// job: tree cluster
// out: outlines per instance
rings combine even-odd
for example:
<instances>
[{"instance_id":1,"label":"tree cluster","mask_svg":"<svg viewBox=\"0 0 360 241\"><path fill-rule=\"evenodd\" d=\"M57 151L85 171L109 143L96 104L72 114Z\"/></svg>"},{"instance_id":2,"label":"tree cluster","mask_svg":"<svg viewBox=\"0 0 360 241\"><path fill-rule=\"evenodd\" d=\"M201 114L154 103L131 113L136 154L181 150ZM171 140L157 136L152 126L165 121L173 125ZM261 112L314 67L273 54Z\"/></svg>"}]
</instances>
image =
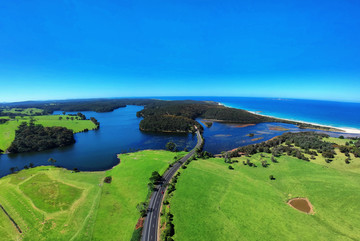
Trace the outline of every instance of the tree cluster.
<instances>
[{"instance_id":1,"label":"tree cluster","mask_svg":"<svg viewBox=\"0 0 360 241\"><path fill-rule=\"evenodd\" d=\"M66 128L60 127L45 127L39 124L35 125L31 120L30 123L23 122L18 128L15 133L15 139L12 143L8 150L8 151L12 153L16 153L36 151L41 151L53 148L66 146L75 143L73 131Z\"/></svg>"},{"instance_id":2,"label":"tree cluster","mask_svg":"<svg viewBox=\"0 0 360 241\"><path fill-rule=\"evenodd\" d=\"M156 115L152 116L149 116L140 121L140 130L144 131L153 132L179 132L181 133L194 132L196 131L194 126L196 125L199 129L203 129L201 125L198 122L188 118L180 116L164 115Z\"/></svg>"}]
</instances>

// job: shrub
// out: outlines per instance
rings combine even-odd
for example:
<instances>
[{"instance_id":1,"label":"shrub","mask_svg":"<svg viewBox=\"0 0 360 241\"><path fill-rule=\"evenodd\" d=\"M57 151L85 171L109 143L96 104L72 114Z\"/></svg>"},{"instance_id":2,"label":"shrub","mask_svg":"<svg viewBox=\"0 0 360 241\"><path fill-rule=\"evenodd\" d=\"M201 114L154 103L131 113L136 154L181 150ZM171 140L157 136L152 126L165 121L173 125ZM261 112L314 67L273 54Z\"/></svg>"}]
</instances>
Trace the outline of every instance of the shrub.
<instances>
[{"instance_id":1,"label":"shrub","mask_svg":"<svg viewBox=\"0 0 360 241\"><path fill-rule=\"evenodd\" d=\"M104 182L107 183L111 183L112 181L112 176L108 176L104 178Z\"/></svg>"}]
</instances>

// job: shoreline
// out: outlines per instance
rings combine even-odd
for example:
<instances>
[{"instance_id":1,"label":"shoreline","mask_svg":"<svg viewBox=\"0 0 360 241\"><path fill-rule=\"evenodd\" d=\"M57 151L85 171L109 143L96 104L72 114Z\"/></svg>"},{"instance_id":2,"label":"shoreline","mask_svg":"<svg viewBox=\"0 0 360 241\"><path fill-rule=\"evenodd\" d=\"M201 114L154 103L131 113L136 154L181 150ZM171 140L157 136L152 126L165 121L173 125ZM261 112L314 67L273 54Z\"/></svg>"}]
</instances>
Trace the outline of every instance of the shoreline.
<instances>
[{"instance_id":1,"label":"shoreline","mask_svg":"<svg viewBox=\"0 0 360 241\"><path fill-rule=\"evenodd\" d=\"M321 124L310 122L309 122L298 120L283 118L281 118L269 115L259 114L258 111L251 111L244 109L242 109L250 113L261 116L275 118L277 119L289 121L296 122L304 124L308 124L316 126L324 127L329 128L338 129L348 134L360 134L360 129L355 128L351 127L339 127L328 125ZM217 103L220 105L230 108L241 109L239 108L235 107L226 105L222 103Z\"/></svg>"}]
</instances>

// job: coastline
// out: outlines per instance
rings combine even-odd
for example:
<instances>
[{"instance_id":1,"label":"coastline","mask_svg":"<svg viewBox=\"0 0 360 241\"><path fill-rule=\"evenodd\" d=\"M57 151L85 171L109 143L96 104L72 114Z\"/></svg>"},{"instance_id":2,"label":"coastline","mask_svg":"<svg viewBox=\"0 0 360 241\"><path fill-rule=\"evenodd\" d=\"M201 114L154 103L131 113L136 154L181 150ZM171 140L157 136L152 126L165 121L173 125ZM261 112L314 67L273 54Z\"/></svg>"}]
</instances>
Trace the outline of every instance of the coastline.
<instances>
[{"instance_id":1,"label":"coastline","mask_svg":"<svg viewBox=\"0 0 360 241\"><path fill-rule=\"evenodd\" d=\"M301 123L304 124L308 124L323 127L329 128L338 129L348 134L360 134L360 129L349 127L339 127L328 125L321 124L310 122L303 121L299 120L283 118L280 118L275 116L260 114L259 115L258 111L251 111L244 109L242 109L248 112L256 115L274 118L281 120L283 120ZM223 104L224 103L217 103L220 105L230 108L241 109L236 107L235 107Z\"/></svg>"}]
</instances>

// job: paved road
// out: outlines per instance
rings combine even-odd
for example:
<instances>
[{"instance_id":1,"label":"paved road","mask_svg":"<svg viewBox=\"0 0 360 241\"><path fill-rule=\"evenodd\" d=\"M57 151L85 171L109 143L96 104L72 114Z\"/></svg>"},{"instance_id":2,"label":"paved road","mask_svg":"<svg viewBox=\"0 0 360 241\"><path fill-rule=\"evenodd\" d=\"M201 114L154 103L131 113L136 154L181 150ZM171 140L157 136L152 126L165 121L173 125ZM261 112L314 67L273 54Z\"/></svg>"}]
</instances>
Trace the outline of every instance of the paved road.
<instances>
[{"instance_id":1,"label":"paved road","mask_svg":"<svg viewBox=\"0 0 360 241\"><path fill-rule=\"evenodd\" d=\"M185 156L177 162L168 170L166 172L163 176L164 181L163 182L163 186L157 186L157 190L152 194L149 204L149 210L145 219L142 235L142 241L157 241L158 231L158 227L160 211L162 201L164 194L161 193L165 191L166 186L177 171L182 165L184 163L193 155L197 148L201 146L202 142L203 141L199 131L197 131L197 144L194 149L193 149Z\"/></svg>"}]
</instances>

